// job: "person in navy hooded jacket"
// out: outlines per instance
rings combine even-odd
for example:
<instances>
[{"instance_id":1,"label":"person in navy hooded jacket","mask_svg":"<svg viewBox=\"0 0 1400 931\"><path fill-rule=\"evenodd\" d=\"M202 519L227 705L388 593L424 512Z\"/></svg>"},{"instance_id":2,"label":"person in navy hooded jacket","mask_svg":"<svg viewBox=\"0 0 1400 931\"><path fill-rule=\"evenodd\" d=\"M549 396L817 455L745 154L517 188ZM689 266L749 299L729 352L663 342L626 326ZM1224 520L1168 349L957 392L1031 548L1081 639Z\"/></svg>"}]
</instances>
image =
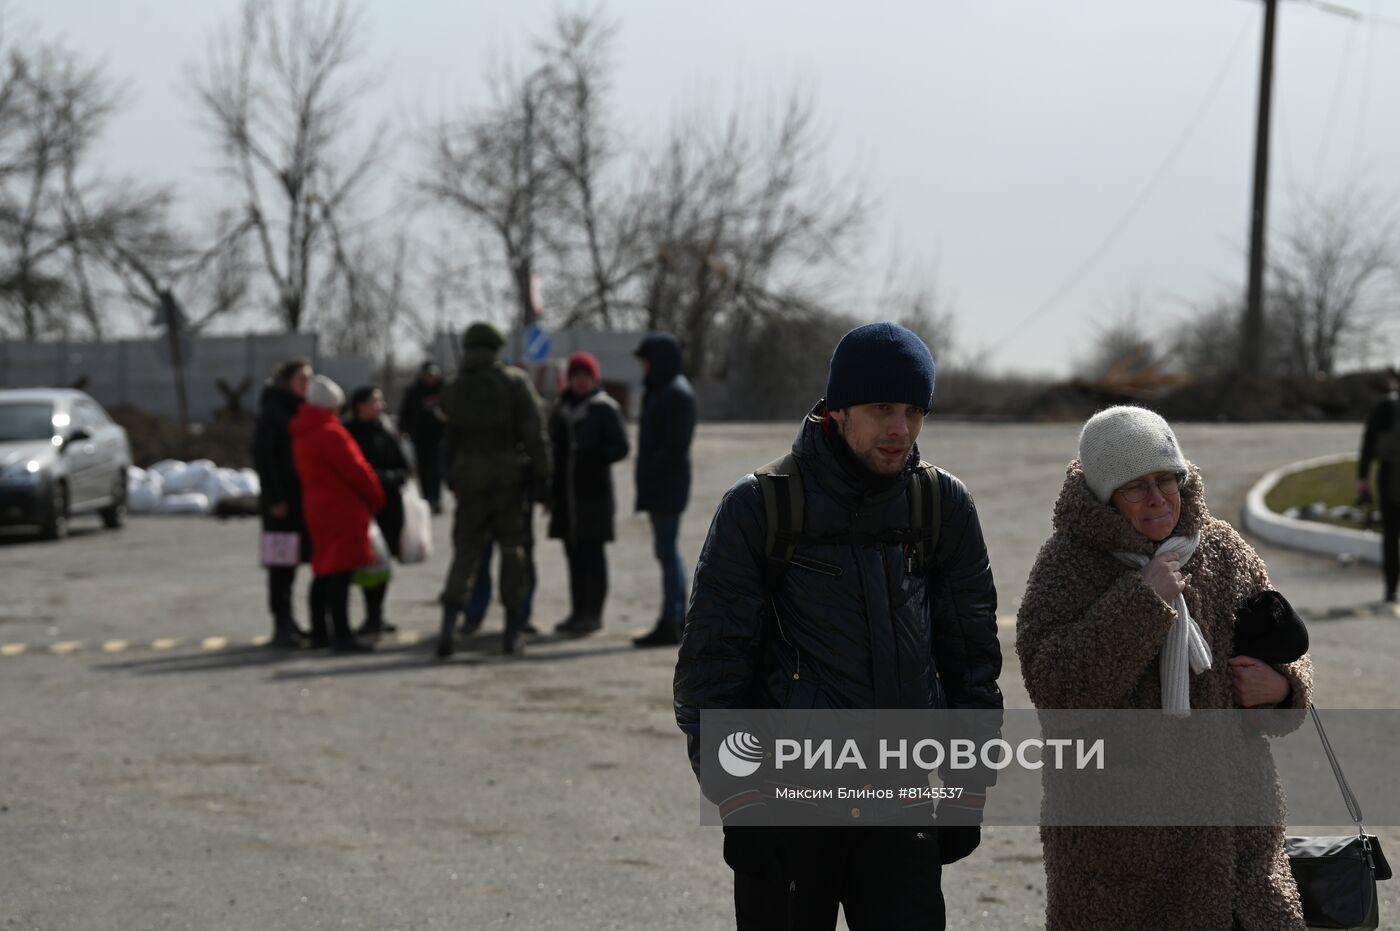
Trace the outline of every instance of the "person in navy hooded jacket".
<instances>
[{"instance_id":1,"label":"person in navy hooded jacket","mask_svg":"<svg viewBox=\"0 0 1400 931\"><path fill-rule=\"evenodd\" d=\"M635 352L645 372L635 472L636 511L648 513L652 527L654 551L662 570L662 605L654 630L632 641L638 647L678 645L687 603L685 571L678 540L681 515L687 505L691 483L690 450L697 418L695 392L683 372L682 348L676 337L668 333L653 333L644 338Z\"/></svg>"}]
</instances>

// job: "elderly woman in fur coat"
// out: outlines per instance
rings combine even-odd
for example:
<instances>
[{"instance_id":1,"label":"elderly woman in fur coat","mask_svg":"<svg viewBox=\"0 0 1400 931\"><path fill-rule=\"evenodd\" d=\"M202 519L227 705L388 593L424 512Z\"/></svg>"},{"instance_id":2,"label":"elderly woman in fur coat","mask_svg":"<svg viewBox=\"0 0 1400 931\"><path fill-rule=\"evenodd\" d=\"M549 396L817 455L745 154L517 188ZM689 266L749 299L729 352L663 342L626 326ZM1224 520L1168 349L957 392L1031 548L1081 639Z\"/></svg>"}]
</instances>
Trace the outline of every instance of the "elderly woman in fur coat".
<instances>
[{"instance_id":1,"label":"elderly woman in fur coat","mask_svg":"<svg viewBox=\"0 0 1400 931\"><path fill-rule=\"evenodd\" d=\"M1078 460L1071 462L1054 513L1054 532L1037 557L1018 616L1016 645L1028 693L1039 709L1158 709L1179 719L1195 709L1306 708L1311 696L1312 665L1308 656L1280 667L1232 654L1235 610L1246 597L1270 588L1264 562L1230 525L1209 515L1200 474L1185 458L1169 425L1154 413L1135 407L1114 407L1091 417L1081 433ZM1298 895L1284 851L1282 826L1208 827L1046 827L1041 830L1047 876L1047 930L1305 931ZM1261 779L1250 783L1282 817L1282 792L1266 750Z\"/></svg>"}]
</instances>

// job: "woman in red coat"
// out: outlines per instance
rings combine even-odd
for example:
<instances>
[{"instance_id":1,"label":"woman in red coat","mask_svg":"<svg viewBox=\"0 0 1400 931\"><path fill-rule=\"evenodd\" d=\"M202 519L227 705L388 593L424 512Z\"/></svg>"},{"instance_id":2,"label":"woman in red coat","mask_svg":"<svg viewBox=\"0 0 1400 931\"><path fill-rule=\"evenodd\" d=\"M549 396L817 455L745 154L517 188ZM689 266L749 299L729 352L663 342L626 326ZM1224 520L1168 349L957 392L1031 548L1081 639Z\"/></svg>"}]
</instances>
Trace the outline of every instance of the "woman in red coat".
<instances>
[{"instance_id":1,"label":"woman in red coat","mask_svg":"<svg viewBox=\"0 0 1400 931\"><path fill-rule=\"evenodd\" d=\"M369 541L369 528L373 515L384 506L385 498L380 482L337 415L344 403L344 392L330 379L318 374L313 378L302 407L290 423L294 461L302 488L304 516L312 544L312 647L330 645L340 650L359 652L372 648L353 637L348 618L349 589L353 572L373 563L374 557ZM327 636L326 613L331 614L332 638Z\"/></svg>"}]
</instances>

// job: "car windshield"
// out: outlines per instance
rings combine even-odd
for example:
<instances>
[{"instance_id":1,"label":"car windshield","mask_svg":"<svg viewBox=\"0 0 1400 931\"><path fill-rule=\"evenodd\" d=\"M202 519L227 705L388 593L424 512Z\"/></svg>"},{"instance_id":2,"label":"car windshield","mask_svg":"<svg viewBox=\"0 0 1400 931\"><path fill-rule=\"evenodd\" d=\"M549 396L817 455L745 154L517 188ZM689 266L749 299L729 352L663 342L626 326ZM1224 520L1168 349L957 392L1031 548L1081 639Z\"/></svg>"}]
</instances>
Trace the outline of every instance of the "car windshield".
<instances>
[{"instance_id":1,"label":"car windshield","mask_svg":"<svg viewBox=\"0 0 1400 931\"><path fill-rule=\"evenodd\" d=\"M54 404L46 402L0 402L0 442L7 442L41 440L49 440L55 433L53 424Z\"/></svg>"}]
</instances>

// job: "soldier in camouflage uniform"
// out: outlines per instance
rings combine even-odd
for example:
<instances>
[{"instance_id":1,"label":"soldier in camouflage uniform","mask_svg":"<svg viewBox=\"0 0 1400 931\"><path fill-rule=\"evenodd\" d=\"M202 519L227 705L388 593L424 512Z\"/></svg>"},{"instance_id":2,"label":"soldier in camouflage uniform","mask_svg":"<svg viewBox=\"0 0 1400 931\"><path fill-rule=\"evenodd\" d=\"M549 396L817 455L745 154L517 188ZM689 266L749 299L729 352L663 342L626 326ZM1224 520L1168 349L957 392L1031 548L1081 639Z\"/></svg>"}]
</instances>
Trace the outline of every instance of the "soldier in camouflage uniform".
<instances>
[{"instance_id":1,"label":"soldier in camouflage uniform","mask_svg":"<svg viewBox=\"0 0 1400 931\"><path fill-rule=\"evenodd\" d=\"M548 478L551 473L550 449L537 393L524 372L506 365L498 356L506 340L495 326L479 322L468 327L464 339L464 356L457 376L443 396L442 405L446 420L445 441L450 475L457 501L453 530L453 558L441 598L443 614L436 656L444 658L452 655L454 628L467 603L485 544L493 537L501 551L501 594L506 613L504 652L514 655L523 649L524 605L528 590L528 551L532 503L548 500Z\"/></svg>"}]
</instances>

